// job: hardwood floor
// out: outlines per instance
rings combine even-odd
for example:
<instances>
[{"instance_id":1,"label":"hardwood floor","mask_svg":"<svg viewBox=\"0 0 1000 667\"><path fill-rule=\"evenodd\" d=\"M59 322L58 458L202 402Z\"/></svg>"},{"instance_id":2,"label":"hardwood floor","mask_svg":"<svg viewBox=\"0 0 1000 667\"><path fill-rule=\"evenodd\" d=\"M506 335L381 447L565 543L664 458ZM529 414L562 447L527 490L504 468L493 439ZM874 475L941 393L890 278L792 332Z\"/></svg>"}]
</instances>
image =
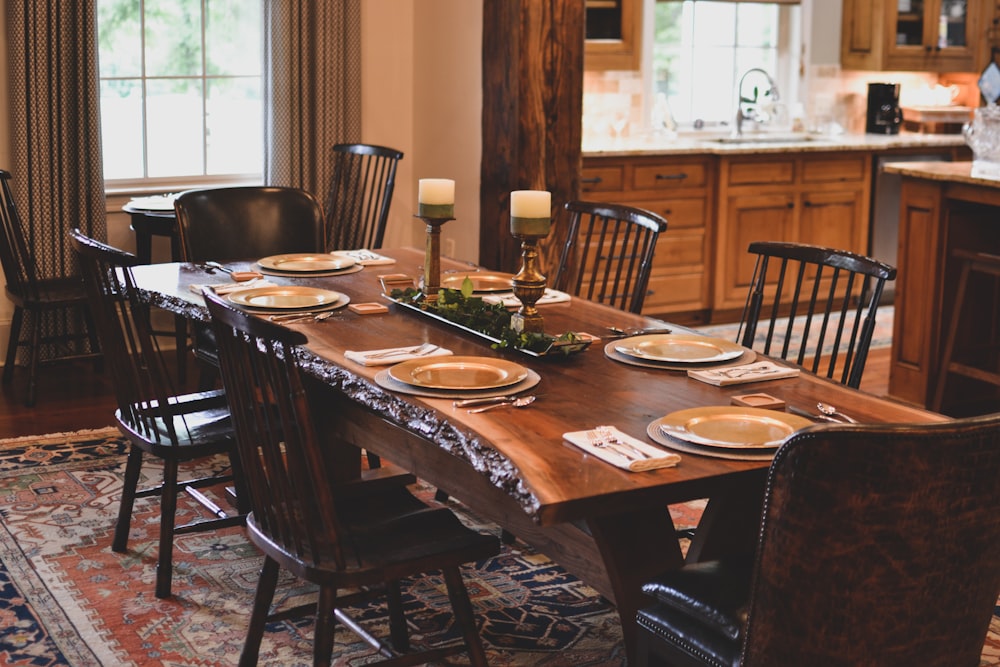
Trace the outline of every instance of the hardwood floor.
<instances>
[{"instance_id":1,"label":"hardwood floor","mask_svg":"<svg viewBox=\"0 0 1000 667\"><path fill-rule=\"evenodd\" d=\"M40 375L37 405L33 408L24 408L23 401L26 372L24 368L16 368L13 382L0 393L0 438L5 438L112 426L115 403L113 386L108 372L98 373L94 371L93 364L85 362L73 362L44 367ZM888 386L889 348L871 350L862 384L863 390L876 395L885 395ZM193 360L188 373L189 378L196 377Z\"/></svg>"}]
</instances>

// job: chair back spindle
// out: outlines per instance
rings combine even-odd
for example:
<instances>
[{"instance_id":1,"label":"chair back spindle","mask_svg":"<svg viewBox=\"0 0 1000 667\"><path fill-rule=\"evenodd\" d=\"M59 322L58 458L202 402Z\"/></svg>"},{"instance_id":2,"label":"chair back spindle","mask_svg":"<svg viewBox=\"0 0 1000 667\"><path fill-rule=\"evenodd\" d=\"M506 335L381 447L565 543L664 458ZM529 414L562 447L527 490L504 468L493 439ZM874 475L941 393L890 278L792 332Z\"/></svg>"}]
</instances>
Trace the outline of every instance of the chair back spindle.
<instances>
[{"instance_id":1,"label":"chair back spindle","mask_svg":"<svg viewBox=\"0 0 1000 667\"><path fill-rule=\"evenodd\" d=\"M397 164L403 157L403 153L393 148L366 144L337 144L331 149L332 173L324 205L327 229L328 250L378 249L382 247L394 189Z\"/></svg>"}]
</instances>

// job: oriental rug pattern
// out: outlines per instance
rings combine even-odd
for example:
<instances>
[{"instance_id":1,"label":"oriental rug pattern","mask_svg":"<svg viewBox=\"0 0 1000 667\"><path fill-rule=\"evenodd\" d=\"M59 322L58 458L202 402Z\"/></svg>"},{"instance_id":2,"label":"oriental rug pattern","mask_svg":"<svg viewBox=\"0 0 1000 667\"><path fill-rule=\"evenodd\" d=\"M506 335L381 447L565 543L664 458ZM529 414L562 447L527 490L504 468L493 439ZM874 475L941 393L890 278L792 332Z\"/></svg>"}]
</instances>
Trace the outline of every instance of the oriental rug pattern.
<instances>
[{"instance_id":1,"label":"oriental rug pattern","mask_svg":"<svg viewBox=\"0 0 1000 667\"><path fill-rule=\"evenodd\" d=\"M160 601L153 596L158 514L157 500L138 500L127 554L115 554L109 548L124 469L125 445L114 429L0 441L0 665L103 667L135 665L208 666L237 664L261 558L238 529L178 537L175 549L174 598ZM545 557L517 544L465 574L491 666L624 665L624 657L617 617L608 602ZM403 588L414 643L458 642L442 581L432 575ZM312 618L270 624L262 648L260 665L307 665L311 658ZM346 631L338 632L335 665L364 665L373 659L369 648ZM374 635L387 636L385 608L379 603L350 610ZM313 589L286 576L276 597L286 604L308 599ZM981 665L1000 666L1000 619L995 618ZM696 521L700 508L696 505L677 508L678 526ZM189 520L201 509L195 503L181 500L179 521ZM157 467L152 463L143 469L147 480L158 480ZM461 518L483 529L498 530L464 513ZM449 664L465 664L462 655Z\"/></svg>"}]
</instances>

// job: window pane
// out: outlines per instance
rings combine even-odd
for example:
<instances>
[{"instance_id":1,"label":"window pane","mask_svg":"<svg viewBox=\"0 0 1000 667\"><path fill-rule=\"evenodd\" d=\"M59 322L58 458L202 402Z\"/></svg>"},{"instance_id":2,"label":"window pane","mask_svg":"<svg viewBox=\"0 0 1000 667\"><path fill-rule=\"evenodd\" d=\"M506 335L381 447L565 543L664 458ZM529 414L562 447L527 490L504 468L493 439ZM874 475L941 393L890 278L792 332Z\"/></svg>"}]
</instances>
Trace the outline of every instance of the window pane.
<instances>
[{"instance_id":1,"label":"window pane","mask_svg":"<svg viewBox=\"0 0 1000 667\"><path fill-rule=\"evenodd\" d=\"M263 123L261 100L260 79L212 79L208 81L208 96L206 130L207 171L211 174L261 173L263 169L262 149Z\"/></svg>"},{"instance_id":2,"label":"window pane","mask_svg":"<svg viewBox=\"0 0 1000 667\"><path fill-rule=\"evenodd\" d=\"M98 0L97 7L99 26L99 56L101 77L142 76L142 64L141 59L142 51L139 15L139 0Z\"/></svg>"},{"instance_id":3,"label":"window pane","mask_svg":"<svg viewBox=\"0 0 1000 667\"><path fill-rule=\"evenodd\" d=\"M718 2L696 2L694 6L694 26L693 43L702 46L733 45L735 37L736 9L738 5L734 3Z\"/></svg>"},{"instance_id":4,"label":"window pane","mask_svg":"<svg viewBox=\"0 0 1000 667\"><path fill-rule=\"evenodd\" d=\"M206 72L210 75L260 75L262 70L262 33L260 4L243 0L206 0Z\"/></svg>"},{"instance_id":5,"label":"window pane","mask_svg":"<svg viewBox=\"0 0 1000 667\"><path fill-rule=\"evenodd\" d=\"M203 139L204 135L202 87L200 79L172 79L168 80L152 80L147 82L147 126L148 176L153 177L200 175L204 173Z\"/></svg>"},{"instance_id":6,"label":"window pane","mask_svg":"<svg viewBox=\"0 0 1000 667\"><path fill-rule=\"evenodd\" d=\"M739 5L737 24L737 44L744 46L757 46L775 48L777 44L778 6L772 5L751 3Z\"/></svg>"},{"instance_id":7,"label":"window pane","mask_svg":"<svg viewBox=\"0 0 1000 667\"><path fill-rule=\"evenodd\" d=\"M145 0L145 20L146 76L189 76L199 74L202 70L201 0Z\"/></svg>"},{"instance_id":8,"label":"window pane","mask_svg":"<svg viewBox=\"0 0 1000 667\"><path fill-rule=\"evenodd\" d=\"M114 80L101 82L101 115L104 173L106 179L127 179L143 177L142 97L141 80Z\"/></svg>"}]
</instances>

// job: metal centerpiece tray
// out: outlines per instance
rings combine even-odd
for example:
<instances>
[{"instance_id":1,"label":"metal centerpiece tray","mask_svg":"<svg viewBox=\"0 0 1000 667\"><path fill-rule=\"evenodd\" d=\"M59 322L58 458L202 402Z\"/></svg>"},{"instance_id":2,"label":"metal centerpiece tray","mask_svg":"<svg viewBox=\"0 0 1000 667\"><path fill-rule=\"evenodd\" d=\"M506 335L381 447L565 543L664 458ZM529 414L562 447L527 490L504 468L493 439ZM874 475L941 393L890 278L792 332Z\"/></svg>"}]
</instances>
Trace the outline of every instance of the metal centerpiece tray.
<instances>
[{"instance_id":1,"label":"metal centerpiece tray","mask_svg":"<svg viewBox=\"0 0 1000 667\"><path fill-rule=\"evenodd\" d=\"M424 301L416 300L421 294L411 289L405 290L394 289L390 294L383 293L384 298L404 308L447 324L490 342L494 349L512 349L530 356L541 357L564 356L582 352L590 346L593 339L582 337L570 331L558 337L547 334L534 334L525 340L514 340L519 335L515 333L505 338L456 321L433 309ZM478 314L487 313L496 318L495 326L503 326L499 322L505 317L509 323L510 314L503 307L483 303L479 297L472 297L478 300L476 304L480 309ZM456 290L442 290L455 299L468 299Z\"/></svg>"}]
</instances>

